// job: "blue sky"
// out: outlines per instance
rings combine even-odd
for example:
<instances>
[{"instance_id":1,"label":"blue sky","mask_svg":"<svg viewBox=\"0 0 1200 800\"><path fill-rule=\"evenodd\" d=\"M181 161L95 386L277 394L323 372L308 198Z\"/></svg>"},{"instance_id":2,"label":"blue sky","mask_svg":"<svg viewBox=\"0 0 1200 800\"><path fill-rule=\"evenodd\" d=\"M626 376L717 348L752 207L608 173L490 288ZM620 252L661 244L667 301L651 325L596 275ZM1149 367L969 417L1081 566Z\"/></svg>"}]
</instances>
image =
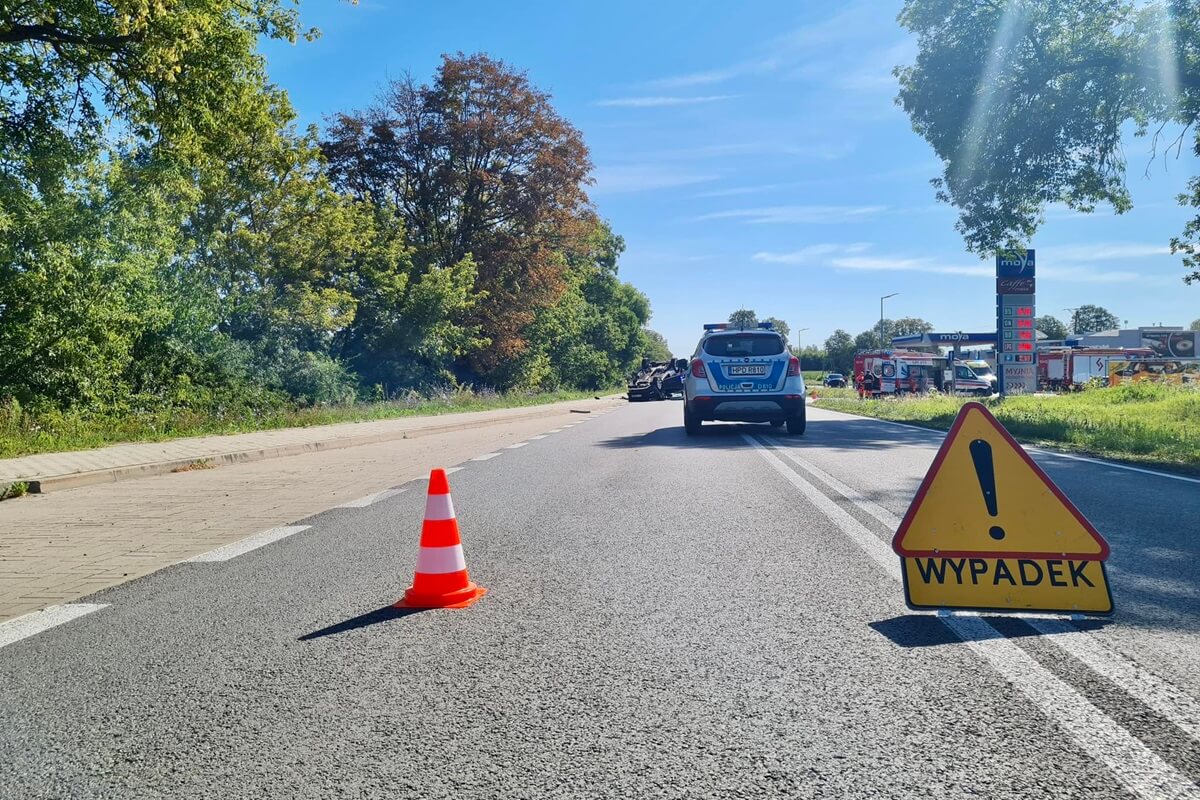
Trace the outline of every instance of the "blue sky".
<instances>
[{"instance_id":1,"label":"blue sky","mask_svg":"<svg viewBox=\"0 0 1200 800\"><path fill-rule=\"evenodd\" d=\"M484 51L527 71L534 84L551 93L558 111L581 129L596 164L592 201L628 243L620 274L648 294L655 312L650 325L665 335L677 355L690 355L704 322L719 321L741 306L786 320L808 343L820 343L837 327L855 334L878 322L879 296L899 292L886 306L888 317L920 316L942 330L988 330L994 323L993 267L966 253L954 228L955 211L936 202L928 183L940 170L931 150L892 101L897 89L891 67L911 61L916 45L894 20L902 3L888 0L842 3L612 2L426 3L365 0L357 6L326 1L302 3L303 21L324 31L318 42L266 47L271 77L288 90L304 122L370 104L385 81L409 72L423 81L431 76L443 53ZM1038 311L1067 318L1065 308L1091 303L1106 307L1131 324L1186 324L1200 316L1200 286L1185 287L1178 257L1168 255L1167 244L1190 216L1173 199L1200 168L1189 151L1150 163L1148 141L1130 138L1125 148L1135 209L1124 215L1081 215L1053 207L1033 244L1038 250Z\"/></svg>"}]
</instances>

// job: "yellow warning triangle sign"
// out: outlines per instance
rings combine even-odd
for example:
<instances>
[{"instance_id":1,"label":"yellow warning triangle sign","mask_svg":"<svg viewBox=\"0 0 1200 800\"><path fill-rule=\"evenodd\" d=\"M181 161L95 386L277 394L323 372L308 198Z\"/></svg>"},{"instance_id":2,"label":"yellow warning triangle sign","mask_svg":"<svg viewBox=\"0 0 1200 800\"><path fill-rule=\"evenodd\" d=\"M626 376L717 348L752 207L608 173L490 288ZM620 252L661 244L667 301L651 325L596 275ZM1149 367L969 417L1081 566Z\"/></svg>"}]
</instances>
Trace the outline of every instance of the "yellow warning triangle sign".
<instances>
[{"instance_id":1,"label":"yellow warning triangle sign","mask_svg":"<svg viewBox=\"0 0 1200 800\"><path fill-rule=\"evenodd\" d=\"M893 550L902 556L1005 558L1011 556L1052 559L1107 560L1110 548L1097 531L981 403L965 403L941 447L893 539Z\"/></svg>"}]
</instances>

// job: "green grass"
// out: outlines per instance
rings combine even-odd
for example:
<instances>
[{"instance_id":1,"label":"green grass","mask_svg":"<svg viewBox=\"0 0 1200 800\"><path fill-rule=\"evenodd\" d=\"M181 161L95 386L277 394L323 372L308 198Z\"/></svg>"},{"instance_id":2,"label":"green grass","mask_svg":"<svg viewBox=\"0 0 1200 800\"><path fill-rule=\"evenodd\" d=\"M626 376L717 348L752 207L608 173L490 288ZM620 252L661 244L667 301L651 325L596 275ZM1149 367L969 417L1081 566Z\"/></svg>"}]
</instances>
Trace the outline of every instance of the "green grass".
<instances>
[{"instance_id":1,"label":"green grass","mask_svg":"<svg viewBox=\"0 0 1200 800\"><path fill-rule=\"evenodd\" d=\"M337 423L356 422L539 405L587 398L612 393L617 389L592 392L566 391L546 393L511 392L507 393L475 392L468 389L449 389L431 396L419 396L414 393L402 400L337 406L260 410L247 408L230 413L217 413L192 410L151 411L113 416L94 413L26 410L14 402L0 405L0 459L38 453L90 449L121 442L160 441L190 436L238 433L292 427L304 427Z\"/></svg>"},{"instance_id":2,"label":"green grass","mask_svg":"<svg viewBox=\"0 0 1200 800\"><path fill-rule=\"evenodd\" d=\"M1168 466L1200 474L1200 391L1149 384L1133 384L1055 396L1031 395L984 402L1006 429L1022 442L1128 461ZM910 397L860 401L853 390L818 389L820 407L947 430L966 398L939 396L915 398Z\"/></svg>"}]
</instances>

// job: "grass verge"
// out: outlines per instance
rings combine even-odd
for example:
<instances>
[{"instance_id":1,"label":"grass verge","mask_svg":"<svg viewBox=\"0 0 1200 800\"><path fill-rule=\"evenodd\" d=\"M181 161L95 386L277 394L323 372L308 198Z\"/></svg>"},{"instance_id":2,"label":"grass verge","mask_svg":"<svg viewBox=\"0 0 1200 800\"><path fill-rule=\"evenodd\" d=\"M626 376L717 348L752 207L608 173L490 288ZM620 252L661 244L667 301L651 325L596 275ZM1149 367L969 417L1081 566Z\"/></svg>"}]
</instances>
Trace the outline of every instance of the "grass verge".
<instances>
[{"instance_id":1,"label":"grass verge","mask_svg":"<svg viewBox=\"0 0 1200 800\"><path fill-rule=\"evenodd\" d=\"M544 393L511 392L507 393L481 392L459 389L428 396L411 395L401 400L336 406L260 410L246 409L227 414L191 410L151 411L113 416L97 413L47 411L39 413L22 408L15 403L0 406L0 459L38 453L91 449L117 443L144 441L160 441L191 436L240 433L283 428L309 426L531 406L590 398L619 391L615 389L596 392L565 391Z\"/></svg>"},{"instance_id":2,"label":"grass verge","mask_svg":"<svg viewBox=\"0 0 1200 800\"><path fill-rule=\"evenodd\" d=\"M1180 471L1200 475L1200 391L1152 384L1131 384L1064 395L1032 395L983 402L1014 437L1025 443L1120 460L1168 467ZM941 396L914 398L910 397L860 401L853 390L818 389L817 407L948 430L960 408L969 398Z\"/></svg>"}]
</instances>

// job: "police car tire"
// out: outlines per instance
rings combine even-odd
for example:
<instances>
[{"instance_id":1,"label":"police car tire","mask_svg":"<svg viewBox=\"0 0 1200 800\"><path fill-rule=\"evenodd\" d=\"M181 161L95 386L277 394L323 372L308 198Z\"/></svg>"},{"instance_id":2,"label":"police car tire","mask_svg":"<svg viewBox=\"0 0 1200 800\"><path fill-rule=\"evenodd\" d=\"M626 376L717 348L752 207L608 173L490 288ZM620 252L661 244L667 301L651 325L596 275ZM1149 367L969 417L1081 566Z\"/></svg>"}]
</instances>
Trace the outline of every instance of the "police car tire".
<instances>
[{"instance_id":1,"label":"police car tire","mask_svg":"<svg viewBox=\"0 0 1200 800\"><path fill-rule=\"evenodd\" d=\"M797 416L787 419L787 432L792 435L800 435L804 434L806 427L806 413L802 410Z\"/></svg>"},{"instance_id":2,"label":"police car tire","mask_svg":"<svg viewBox=\"0 0 1200 800\"><path fill-rule=\"evenodd\" d=\"M684 424L686 435L695 435L699 434L702 426L702 421L691 414L685 404L684 413Z\"/></svg>"}]
</instances>

